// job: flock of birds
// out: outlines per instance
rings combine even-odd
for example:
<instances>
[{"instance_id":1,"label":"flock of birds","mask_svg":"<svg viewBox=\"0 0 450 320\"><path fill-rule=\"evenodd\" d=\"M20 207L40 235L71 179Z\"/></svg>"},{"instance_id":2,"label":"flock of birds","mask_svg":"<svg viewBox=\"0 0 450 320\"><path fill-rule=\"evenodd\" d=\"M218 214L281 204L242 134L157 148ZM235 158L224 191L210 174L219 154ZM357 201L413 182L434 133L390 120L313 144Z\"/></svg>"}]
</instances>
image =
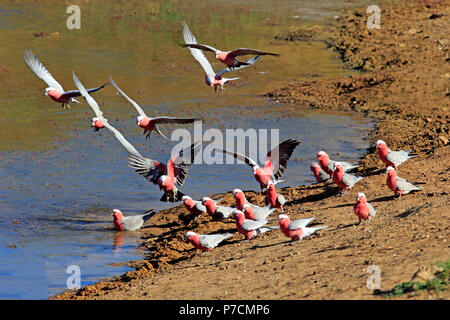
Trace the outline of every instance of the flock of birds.
<instances>
[{"instance_id":1,"label":"flock of birds","mask_svg":"<svg viewBox=\"0 0 450 320\"><path fill-rule=\"evenodd\" d=\"M289 139L279 144L268 153L263 166L258 165L256 161L243 154L221 149L216 150L242 161L251 167L255 178L265 196L264 201L266 206L262 207L248 202L242 189L234 189L232 193L236 203L235 206L223 206L219 204L220 200L214 200L206 196L200 200L195 200L177 189L184 184L195 155L200 151L200 142L194 143L175 154L165 163L145 157L115 128L105 119L99 106L90 94L104 88L107 84L87 90L73 72L73 80L78 90L65 91L33 53L28 48L24 55L24 59L29 68L50 87L45 88L45 94L55 101L62 104L63 108L70 107L70 103L81 103L74 98L83 96L95 113L91 126L97 131L106 128L113 133L116 138L129 154L128 159L129 166L150 182L158 186L163 193L160 201L169 202L182 202L194 220L204 213L217 220L235 218L237 230L248 240L268 231L280 229L282 233L293 241L298 241L328 226L307 227L315 218L292 220L282 211L286 201L282 194L277 193L275 185L280 182L292 154L301 141ZM239 78L225 78L221 75L250 66L266 55L278 56L278 54L251 49L241 48L230 51L222 51L208 45L198 44L195 37L189 29L186 23L182 23L184 43L180 46L189 48L193 57L202 67L206 75L205 83L216 90L220 86L222 92L225 83ZM311 170L317 182L333 181L338 187L342 196L363 178L349 173L359 165L346 162L331 160L325 151L318 151L317 160L311 164ZM380 158L386 165L387 176L386 184L398 197L421 188L397 176L396 170L401 163L415 156L408 151L391 151L383 140L378 140L376 144ZM154 131L164 138L168 139L160 130L158 126L162 124L183 124L192 123L198 119L165 116L149 117L140 106L123 92L110 76L109 81L117 90L138 112L136 121L138 126L143 129L146 139ZM118 209L112 209L114 227L118 231L131 231L140 229L146 220L154 214L153 210L134 216L126 216ZM214 248L221 242L233 234L198 234L188 230L185 234L185 240L190 242L195 248L207 252ZM354 212L359 219L359 223L363 220L368 221L375 216L376 211L363 193L358 193L354 208ZM228 68L216 73L202 51L211 51L219 61L225 64ZM278 225L268 227L269 215L277 210L281 211L278 217ZM245 62L239 61L236 57L255 54L255 57Z\"/></svg>"}]
</instances>

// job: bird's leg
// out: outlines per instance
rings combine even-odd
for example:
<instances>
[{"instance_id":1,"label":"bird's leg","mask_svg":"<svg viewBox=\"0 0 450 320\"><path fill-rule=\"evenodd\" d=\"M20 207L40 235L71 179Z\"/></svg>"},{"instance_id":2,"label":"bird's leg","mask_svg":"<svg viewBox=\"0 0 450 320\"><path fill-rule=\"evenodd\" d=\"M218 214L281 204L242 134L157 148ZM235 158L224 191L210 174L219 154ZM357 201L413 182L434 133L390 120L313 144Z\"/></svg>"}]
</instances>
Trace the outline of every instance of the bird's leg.
<instances>
[{"instance_id":1,"label":"bird's leg","mask_svg":"<svg viewBox=\"0 0 450 320\"><path fill-rule=\"evenodd\" d=\"M208 251L203 251L200 255L200 256L204 256L208 254Z\"/></svg>"},{"instance_id":2,"label":"bird's leg","mask_svg":"<svg viewBox=\"0 0 450 320\"><path fill-rule=\"evenodd\" d=\"M222 95L224 91L225 90L223 85L221 85L221 91Z\"/></svg>"},{"instance_id":3,"label":"bird's leg","mask_svg":"<svg viewBox=\"0 0 450 320\"><path fill-rule=\"evenodd\" d=\"M214 89L216 93L217 91L217 85L214 85Z\"/></svg>"}]
</instances>

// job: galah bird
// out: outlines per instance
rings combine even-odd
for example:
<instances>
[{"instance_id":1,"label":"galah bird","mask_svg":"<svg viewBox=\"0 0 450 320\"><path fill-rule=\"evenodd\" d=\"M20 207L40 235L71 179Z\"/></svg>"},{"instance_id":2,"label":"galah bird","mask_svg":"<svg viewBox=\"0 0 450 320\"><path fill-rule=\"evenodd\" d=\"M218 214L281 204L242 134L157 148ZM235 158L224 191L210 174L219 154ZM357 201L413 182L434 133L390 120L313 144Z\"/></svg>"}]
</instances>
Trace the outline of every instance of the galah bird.
<instances>
[{"instance_id":1,"label":"galah bird","mask_svg":"<svg viewBox=\"0 0 450 320\"><path fill-rule=\"evenodd\" d=\"M369 222L371 218L372 218L376 215L376 211L373 206L369 203L367 201L365 194L361 192L357 194L356 203L353 208L356 215L359 219L359 223L357 224L361 223L361 220L365 220Z\"/></svg>"},{"instance_id":2,"label":"galah bird","mask_svg":"<svg viewBox=\"0 0 450 320\"><path fill-rule=\"evenodd\" d=\"M418 155L410 155L408 154L412 151L411 150L403 151L393 151L389 149L386 143L382 140L377 140L376 143L377 148L380 159L386 164L386 167L391 166L397 169L398 166L402 163L409 159L416 157Z\"/></svg>"},{"instance_id":3,"label":"galah bird","mask_svg":"<svg viewBox=\"0 0 450 320\"><path fill-rule=\"evenodd\" d=\"M277 193L275 188L275 184L271 181L269 181L267 186L268 190L266 196L264 200L266 205L270 205L270 208L277 208L281 210L282 213L283 211L283 205L284 205L286 201L283 195Z\"/></svg>"},{"instance_id":4,"label":"galah bird","mask_svg":"<svg viewBox=\"0 0 450 320\"><path fill-rule=\"evenodd\" d=\"M136 121L138 126L144 129L144 134L146 138L150 138L151 132L155 131L163 137L169 140L158 128L158 124L168 124L172 123L183 124L192 123L197 119L191 118L183 118L164 116L160 117L152 118L146 115L142 108L134 101L125 94L117 85L111 77L109 79L111 83L118 91L120 93L133 105L139 114Z\"/></svg>"},{"instance_id":5,"label":"galah bird","mask_svg":"<svg viewBox=\"0 0 450 320\"><path fill-rule=\"evenodd\" d=\"M243 62L236 59L240 56L251 55L262 56L264 55L279 56L279 54L262 51L254 49L245 48L241 48L235 49L231 51L222 51L215 48L211 46L202 44L198 44L195 38L185 38L185 43L180 46L185 47L193 48L205 51L209 51L214 52L216 59L225 64L229 68L233 70L242 66L248 66L248 62ZM184 24L187 28L185 22Z\"/></svg>"},{"instance_id":6,"label":"galah bird","mask_svg":"<svg viewBox=\"0 0 450 320\"><path fill-rule=\"evenodd\" d=\"M222 206L217 204L217 201L211 199L211 198L207 197L203 197L202 200L202 204L206 207L208 215L210 215L212 218L221 220L230 217L232 213L235 208L234 207Z\"/></svg>"},{"instance_id":7,"label":"galah bird","mask_svg":"<svg viewBox=\"0 0 450 320\"><path fill-rule=\"evenodd\" d=\"M52 100L56 102L61 103L63 108L67 107L70 108L69 103L81 103L74 98L82 95L78 90L64 91L63 87L60 85L45 67L35 56L30 49L26 49L24 54L24 58L25 62L30 69L35 73L37 77L41 79L49 86L45 90L45 95L49 96ZM103 88L106 84L99 87L86 90L90 93L95 92Z\"/></svg>"},{"instance_id":8,"label":"galah bird","mask_svg":"<svg viewBox=\"0 0 450 320\"><path fill-rule=\"evenodd\" d=\"M411 192L416 191L422 190L422 188L418 187L402 178L397 176L397 172L396 171L392 166L387 166L386 170L388 174L386 184L400 199L401 195L407 194Z\"/></svg>"},{"instance_id":9,"label":"galah bird","mask_svg":"<svg viewBox=\"0 0 450 320\"><path fill-rule=\"evenodd\" d=\"M269 222L265 219L261 220L254 220L246 219L244 214L242 211L235 209L233 212L233 216L235 219L238 232L244 235L246 240L249 240L259 235L268 231L278 229L278 226L264 226Z\"/></svg>"},{"instance_id":10,"label":"galah bird","mask_svg":"<svg viewBox=\"0 0 450 320\"><path fill-rule=\"evenodd\" d=\"M75 84L83 96L94 111L97 117L93 119L93 125L97 128L105 127L109 129L129 154L128 160L129 166L135 169L135 171L152 183L158 185L164 193L160 200L164 202L175 202L180 201L183 195L176 187L175 183L182 187L186 179L190 166L193 162L195 155L200 151L200 143L195 143L190 146L183 149L171 157L166 165L158 161L144 157L136 150L132 144L127 141L119 131L109 124L108 120L103 117L103 113L94 99L89 95L84 87L73 72L73 77Z\"/></svg>"},{"instance_id":11,"label":"galah bird","mask_svg":"<svg viewBox=\"0 0 450 320\"><path fill-rule=\"evenodd\" d=\"M214 248L223 241L233 235L231 233L217 234L207 234L209 235L202 234L198 234L191 231L185 232L185 241L191 243L195 248L203 251L204 252L208 252Z\"/></svg>"},{"instance_id":12,"label":"galah bird","mask_svg":"<svg viewBox=\"0 0 450 320\"><path fill-rule=\"evenodd\" d=\"M113 209L111 214L114 218L113 222L114 224L115 230L120 231L132 231L140 229L143 225L145 221L155 214L152 209L143 214L131 216L124 217L122 212L118 209Z\"/></svg>"},{"instance_id":13,"label":"galah bird","mask_svg":"<svg viewBox=\"0 0 450 320\"><path fill-rule=\"evenodd\" d=\"M227 68L217 73L215 73L211 65L201 50L193 48L190 48L190 51L195 60L200 64L206 74L205 79L206 84L211 87L213 87L216 92L219 85L223 93L224 89L223 87L226 82L239 79L238 77L232 78L227 78L221 76L228 72L235 71L249 66L253 64L261 58L261 56L255 57L249 60L245 63L238 67L234 68ZM183 23L183 35L185 43L193 44L197 43L195 37L189 29L186 23Z\"/></svg>"},{"instance_id":14,"label":"galah bird","mask_svg":"<svg viewBox=\"0 0 450 320\"><path fill-rule=\"evenodd\" d=\"M276 208L271 209L270 204L265 207L261 207L257 205L252 204L248 202L242 190L238 189L234 189L232 193L235 198L236 202L236 208L244 213L246 219L259 220L266 219L268 215L274 212Z\"/></svg>"},{"instance_id":15,"label":"galah bird","mask_svg":"<svg viewBox=\"0 0 450 320\"><path fill-rule=\"evenodd\" d=\"M356 176L346 173L345 174L342 167L340 163L335 162L333 171L332 176L333 180L339 188L341 197L343 195L350 189L359 181L363 179L365 177Z\"/></svg>"},{"instance_id":16,"label":"galah bird","mask_svg":"<svg viewBox=\"0 0 450 320\"><path fill-rule=\"evenodd\" d=\"M207 211L206 207L200 202L202 201L194 200L190 197L186 195L182 197L183 204L192 216L194 216L196 220L200 215L207 212Z\"/></svg>"},{"instance_id":17,"label":"galah bird","mask_svg":"<svg viewBox=\"0 0 450 320\"><path fill-rule=\"evenodd\" d=\"M332 178L331 175L322 170L319 164L315 162L312 162L310 167L313 174L315 178L318 183L325 182L330 179Z\"/></svg>"},{"instance_id":18,"label":"galah bird","mask_svg":"<svg viewBox=\"0 0 450 320\"><path fill-rule=\"evenodd\" d=\"M290 241L299 241L306 237L311 235L317 231L328 227L329 226L310 227L306 227L310 222L314 220L314 218L299 219L291 221L289 217L283 213L278 216L278 220L280 227L281 232L287 237L292 239Z\"/></svg>"},{"instance_id":19,"label":"galah bird","mask_svg":"<svg viewBox=\"0 0 450 320\"><path fill-rule=\"evenodd\" d=\"M300 141L293 139L288 139L278 145L267 153L263 169L258 165L256 161L242 154L221 149L215 149L215 150L231 155L235 158L244 162L252 168L256 180L260 185L262 191L266 188L269 181L275 183L280 182L279 179L283 176L287 166L287 164L294 150L300 143Z\"/></svg>"},{"instance_id":20,"label":"galah bird","mask_svg":"<svg viewBox=\"0 0 450 320\"><path fill-rule=\"evenodd\" d=\"M347 172L358 167L359 167L359 165L346 162L342 161L335 161L330 159L327 153L323 151L319 151L317 154L317 158L319 162L320 166L327 174L332 175L332 174L334 170L334 163L336 163L340 164L344 172Z\"/></svg>"}]
</instances>

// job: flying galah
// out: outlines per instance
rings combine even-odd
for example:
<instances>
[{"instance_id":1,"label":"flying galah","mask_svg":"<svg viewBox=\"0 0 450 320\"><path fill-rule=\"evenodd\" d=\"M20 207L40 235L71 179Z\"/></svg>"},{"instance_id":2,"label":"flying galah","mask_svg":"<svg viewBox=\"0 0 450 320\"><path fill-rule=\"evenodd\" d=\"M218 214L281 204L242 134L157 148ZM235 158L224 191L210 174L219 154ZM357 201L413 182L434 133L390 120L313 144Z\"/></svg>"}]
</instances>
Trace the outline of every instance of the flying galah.
<instances>
[{"instance_id":1,"label":"flying galah","mask_svg":"<svg viewBox=\"0 0 450 320\"><path fill-rule=\"evenodd\" d=\"M136 150L132 144L127 141L119 131L109 124L108 120L103 117L103 113L94 99L89 95L84 87L73 72L73 78L76 85L85 99L94 111L97 117L93 119L93 125L97 128L105 127L109 129L129 154L128 160L129 166L135 169L135 171L152 183L158 185L164 193L160 200L164 202L179 202L184 194L179 191L175 185L175 183L182 187L187 176L190 166L193 162L194 157L200 151L200 142L195 143L190 146L183 149L171 157L166 165L158 161L144 157Z\"/></svg>"},{"instance_id":2,"label":"flying galah","mask_svg":"<svg viewBox=\"0 0 450 320\"><path fill-rule=\"evenodd\" d=\"M249 66L253 64L261 58L261 56L254 57L238 67L234 68L227 68L217 73L215 73L211 65L204 54L200 49L190 48L190 51L195 60L200 64L206 74L205 79L206 84L211 87L214 87L215 91L217 91L217 87L220 86L222 93L224 89L223 87L226 82L239 79L238 77L232 78L226 78L221 76L227 72L236 71ZM189 29L186 23L183 23L183 35L185 43L193 44L197 43L195 37Z\"/></svg>"},{"instance_id":3,"label":"flying galah","mask_svg":"<svg viewBox=\"0 0 450 320\"><path fill-rule=\"evenodd\" d=\"M422 188L418 187L402 178L397 176L396 170L391 166L387 166L386 170L388 174L386 184L400 199L401 195L407 194L411 192L416 191L422 190Z\"/></svg>"},{"instance_id":4,"label":"flying galah","mask_svg":"<svg viewBox=\"0 0 450 320\"><path fill-rule=\"evenodd\" d=\"M81 103L74 98L82 95L80 93L78 90L64 91L63 87L60 85L45 67L35 56L30 49L26 49L24 54L24 58L25 62L30 69L41 79L49 86L45 90L45 95L49 96L53 101L61 103L63 108L67 107L70 108L69 103ZM99 87L86 90L90 93L97 91L103 88L106 84Z\"/></svg>"},{"instance_id":5,"label":"flying galah","mask_svg":"<svg viewBox=\"0 0 450 320\"><path fill-rule=\"evenodd\" d=\"M418 155L410 155L408 154L412 151L411 150L403 151L393 151L389 149L386 143L382 140L377 140L376 143L377 148L380 159L386 164L386 167L391 166L395 168L396 169L402 163L409 159L416 157Z\"/></svg>"},{"instance_id":6,"label":"flying galah","mask_svg":"<svg viewBox=\"0 0 450 320\"><path fill-rule=\"evenodd\" d=\"M233 216L235 219L238 232L244 235L246 240L249 240L265 232L280 228L277 226L264 226L269 222L265 219L261 220L254 221L256 220L245 219L245 215L242 211L235 209L233 212Z\"/></svg>"},{"instance_id":7,"label":"flying galah","mask_svg":"<svg viewBox=\"0 0 450 320\"><path fill-rule=\"evenodd\" d=\"M271 181L269 181L267 186L268 190L264 201L266 205L270 205L270 208L277 208L281 210L282 213L283 211L283 205L284 205L286 201L283 195L277 193L275 188L275 184Z\"/></svg>"},{"instance_id":8,"label":"flying galah","mask_svg":"<svg viewBox=\"0 0 450 320\"><path fill-rule=\"evenodd\" d=\"M206 206L207 212L212 218L221 220L230 217L232 213L235 208L231 207L218 205L216 201L208 197L203 197L202 200L202 205Z\"/></svg>"},{"instance_id":9,"label":"flying galah","mask_svg":"<svg viewBox=\"0 0 450 320\"><path fill-rule=\"evenodd\" d=\"M191 243L194 247L194 248L202 250L203 252L207 252L211 250L224 240L232 236L232 233L216 234L212 234L206 235L202 234L198 234L191 231L185 232L185 241Z\"/></svg>"},{"instance_id":10,"label":"flying galah","mask_svg":"<svg viewBox=\"0 0 450 320\"><path fill-rule=\"evenodd\" d=\"M340 164L343 170L343 172L347 172L360 166L356 165L358 164L352 164L347 162L341 161L334 161L330 159L327 153L323 151L319 151L317 154L317 158L322 169L323 170L331 176L334 170L334 163L336 163Z\"/></svg>"},{"instance_id":11,"label":"flying galah","mask_svg":"<svg viewBox=\"0 0 450 320\"><path fill-rule=\"evenodd\" d=\"M262 220L267 218L267 216L274 212L276 208L271 209L270 204L265 207L261 207L257 205L252 204L248 202L242 190L238 189L234 189L232 193L235 198L236 202L236 208L244 213L246 219L257 220Z\"/></svg>"},{"instance_id":12,"label":"flying galah","mask_svg":"<svg viewBox=\"0 0 450 320\"><path fill-rule=\"evenodd\" d=\"M281 231L286 237L291 238L291 241L299 241L306 237L311 235L317 231L323 229L328 227L326 226L312 227L306 227L310 222L314 220L314 218L299 219L291 221L289 217L283 213L278 216L278 220L280 227Z\"/></svg>"},{"instance_id":13,"label":"flying galah","mask_svg":"<svg viewBox=\"0 0 450 320\"><path fill-rule=\"evenodd\" d=\"M238 68L242 66L248 66L248 63L237 60L237 57L241 56L250 55L262 56L264 55L279 56L279 54L262 51L254 49L245 48L241 48L235 49L231 51L222 51L215 48L211 46L202 44L198 44L195 38L185 38L185 43L180 46L185 47L193 48L205 51L209 51L214 52L216 59L217 59L231 69ZM184 24L187 29L187 26L184 22Z\"/></svg>"},{"instance_id":14,"label":"flying galah","mask_svg":"<svg viewBox=\"0 0 450 320\"><path fill-rule=\"evenodd\" d=\"M195 200L194 200L190 197L186 195L182 197L182 200L186 208L189 212L192 215L197 219L200 215L207 212L206 206L202 205L201 201Z\"/></svg>"},{"instance_id":15,"label":"flying galah","mask_svg":"<svg viewBox=\"0 0 450 320\"><path fill-rule=\"evenodd\" d=\"M221 149L215 149L215 150L231 155L235 158L244 162L252 168L256 180L260 185L261 190L264 190L267 186L268 182L271 181L274 183L280 182L279 179L283 176L287 166L287 164L294 150L300 143L300 141L293 139L288 139L278 145L267 153L263 169L258 165L256 161L242 154Z\"/></svg>"},{"instance_id":16,"label":"flying galah","mask_svg":"<svg viewBox=\"0 0 450 320\"><path fill-rule=\"evenodd\" d=\"M344 172L342 167L340 163L335 162L334 165L332 176L334 182L336 183L340 190L340 194L341 196L345 194L347 190L351 189L357 182L363 179L363 177L357 176L352 175Z\"/></svg>"},{"instance_id":17,"label":"flying galah","mask_svg":"<svg viewBox=\"0 0 450 320\"><path fill-rule=\"evenodd\" d=\"M183 124L192 123L197 119L191 118L182 118L165 116L161 117L152 118L146 115L142 108L134 101L125 94L117 85L111 77L109 79L111 83L118 91L120 93L133 105L139 114L136 121L138 126L144 129L144 134L146 138L150 138L151 132L155 131L159 134L165 138L169 140L158 128L158 124L168 124L172 123Z\"/></svg>"},{"instance_id":18,"label":"flying galah","mask_svg":"<svg viewBox=\"0 0 450 320\"><path fill-rule=\"evenodd\" d=\"M371 218L372 218L376 215L376 211L373 206L369 203L367 201L365 194L361 192L357 194L356 203L354 206L354 212L359 219L359 223L357 224L361 223L361 220L365 220L369 222Z\"/></svg>"},{"instance_id":19,"label":"flying galah","mask_svg":"<svg viewBox=\"0 0 450 320\"><path fill-rule=\"evenodd\" d=\"M152 209L143 214L131 216L124 217L122 213L119 209L113 209L111 214L114 218L113 222L116 230L119 231L132 231L140 229L143 225L149 218L155 214Z\"/></svg>"},{"instance_id":20,"label":"flying galah","mask_svg":"<svg viewBox=\"0 0 450 320\"><path fill-rule=\"evenodd\" d=\"M315 178L318 183L325 182L330 179L331 179L331 175L322 170L319 164L315 162L312 162L310 167L313 174Z\"/></svg>"}]
</instances>

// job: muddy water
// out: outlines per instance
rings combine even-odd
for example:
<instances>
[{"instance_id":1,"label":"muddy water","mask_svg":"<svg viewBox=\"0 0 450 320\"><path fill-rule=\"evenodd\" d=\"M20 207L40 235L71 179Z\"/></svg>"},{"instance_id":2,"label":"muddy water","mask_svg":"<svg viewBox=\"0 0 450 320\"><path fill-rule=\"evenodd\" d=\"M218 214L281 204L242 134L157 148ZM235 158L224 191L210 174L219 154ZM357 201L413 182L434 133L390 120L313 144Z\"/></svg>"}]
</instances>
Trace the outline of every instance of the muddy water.
<instances>
[{"instance_id":1,"label":"muddy water","mask_svg":"<svg viewBox=\"0 0 450 320\"><path fill-rule=\"evenodd\" d=\"M371 123L345 115L324 115L299 111L294 114L285 112L284 106L267 101L260 95L295 80L347 75L351 74L321 42L287 43L274 40L273 36L294 24L324 23L346 4L339 1L322 1L311 4L305 1L221 1L196 1L128 1L124 3L100 1L84 2L81 6L81 30L66 29L66 6L56 1L5 3L0 8L0 127L2 137L0 145L0 298L43 299L66 288L67 267L77 265L81 272L81 285L122 273L130 268L119 263L140 258L143 253L139 251L139 232L117 233L113 231L109 213L112 208L119 208L126 214L138 213L151 208L158 210L174 205L159 202L159 190L127 167L125 151L109 132L94 133L89 127L93 113L87 104L73 105L72 110L63 110L42 93L47 85L32 74L23 61L24 48L30 48L66 90L75 89L70 75L73 69L85 86L92 87L105 83L109 75L151 115L195 116L203 118L203 132L210 128L233 128L279 130L279 139L296 138L303 142L293 155L281 187L312 182L309 165L318 150L323 149L343 159L356 161L368 145L363 138ZM219 95L205 85L203 71L187 50L178 46L182 41L180 23L186 21L200 42L226 49L237 47L258 48L280 53L281 57L265 57L252 67L230 75L241 78L226 88L225 94ZM174 143L155 137L146 142L135 124L136 111L110 86L94 95L107 117L142 154L165 162ZM212 193L229 191L234 188L251 189L258 188L248 166L193 165L182 191L197 198ZM212 54L206 54L216 71L224 67L213 60ZM162 131L169 136L175 127L165 126Z\"/></svg>"}]
</instances>

